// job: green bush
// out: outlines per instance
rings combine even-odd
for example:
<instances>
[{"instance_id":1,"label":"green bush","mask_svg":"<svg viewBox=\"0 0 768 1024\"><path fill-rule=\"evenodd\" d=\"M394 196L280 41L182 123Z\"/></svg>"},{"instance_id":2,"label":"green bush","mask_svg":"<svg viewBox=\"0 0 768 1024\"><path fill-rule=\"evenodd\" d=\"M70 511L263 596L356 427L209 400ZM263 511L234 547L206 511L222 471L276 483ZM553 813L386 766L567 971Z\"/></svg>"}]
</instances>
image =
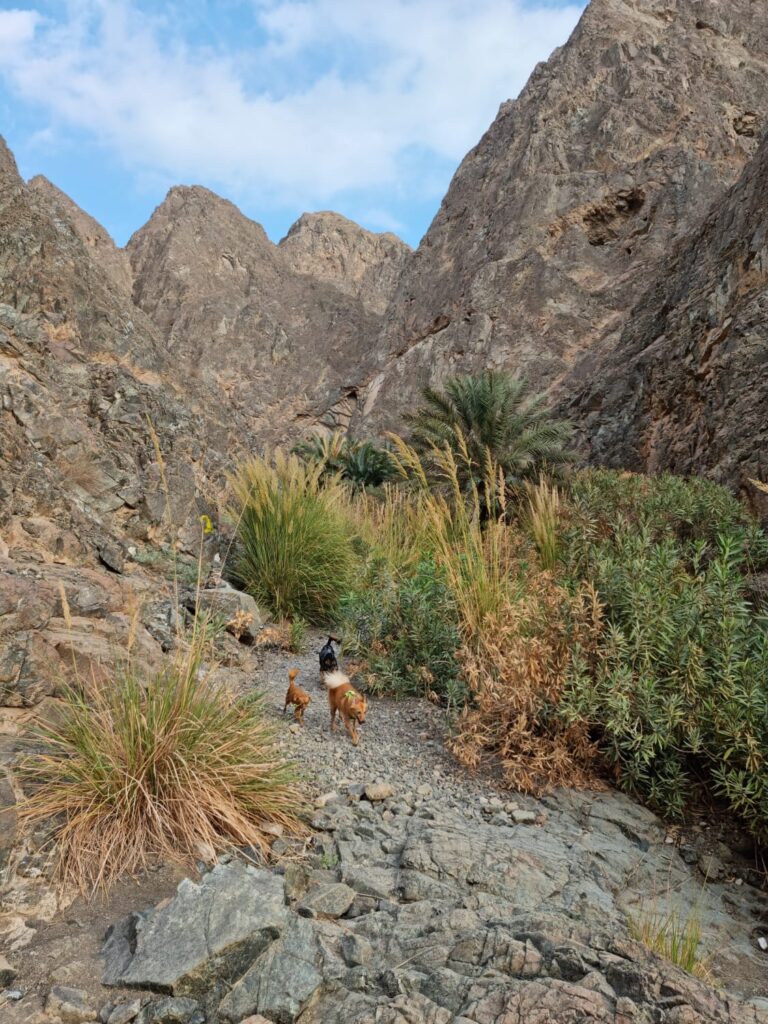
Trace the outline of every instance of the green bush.
<instances>
[{"instance_id":1,"label":"green bush","mask_svg":"<svg viewBox=\"0 0 768 1024\"><path fill-rule=\"evenodd\" d=\"M458 653L460 641L458 612L443 575L430 560L421 560L411 573L397 573L383 559L371 561L359 587L342 604L342 620L346 650L354 657L360 657L366 662L370 673L369 683L372 689L398 696L436 694L451 706L459 705L467 695L459 677Z\"/></svg>"},{"instance_id":2,"label":"green bush","mask_svg":"<svg viewBox=\"0 0 768 1024\"><path fill-rule=\"evenodd\" d=\"M605 631L599 657L584 658L575 650L573 674L565 704L571 721L588 721L606 759L614 766L620 785L643 796L665 815L681 816L698 789L724 799L760 837L768 837L768 624L745 600L745 574L749 566L765 559L765 537L747 518L740 505L723 489L701 480L687 482L669 477L651 479L590 472L574 481L570 526L565 532L565 559L572 582L585 578L594 585L604 608Z\"/></svg>"},{"instance_id":3,"label":"green bush","mask_svg":"<svg viewBox=\"0 0 768 1024\"><path fill-rule=\"evenodd\" d=\"M570 481L570 500L574 530L571 542L580 540L588 546L596 539L607 538L624 526L641 528L647 531L652 541L670 537L682 542L700 540L712 544L718 535L743 531L752 566L768 564L768 544L765 535L751 520L742 504L725 488L702 478L685 479L668 474L653 477L603 470L587 470L574 474Z\"/></svg>"},{"instance_id":4,"label":"green bush","mask_svg":"<svg viewBox=\"0 0 768 1024\"><path fill-rule=\"evenodd\" d=\"M350 529L346 512L346 497L337 481L321 483L322 467L277 452L273 461L257 456L242 464L230 481L235 498L230 511L237 535L233 572L235 579L277 618L302 618L310 623L324 623L333 618L341 598L350 584L355 563Z\"/></svg>"}]
</instances>

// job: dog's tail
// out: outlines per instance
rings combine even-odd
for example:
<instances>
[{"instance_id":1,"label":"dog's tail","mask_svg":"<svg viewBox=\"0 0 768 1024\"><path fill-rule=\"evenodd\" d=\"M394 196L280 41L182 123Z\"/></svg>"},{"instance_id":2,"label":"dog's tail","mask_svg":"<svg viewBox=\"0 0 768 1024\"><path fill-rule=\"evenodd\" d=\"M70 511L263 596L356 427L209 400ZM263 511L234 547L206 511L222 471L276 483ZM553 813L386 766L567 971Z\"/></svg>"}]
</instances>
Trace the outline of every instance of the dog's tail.
<instances>
[{"instance_id":1,"label":"dog's tail","mask_svg":"<svg viewBox=\"0 0 768 1024\"><path fill-rule=\"evenodd\" d=\"M329 636L328 639L327 644L331 644L333 642L337 644L338 644L342 643L340 639L333 636Z\"/></svg>"},{"instance_id":2,"label":"dog's tail","mask_svg":"<svg viewBox=\"0 0 768 1024\"><path fill-rule=\"evenodd\" d=\"M344 685L349 686L351 685L349 677L343 672L339 670L334 671L323 674L323 681L327 689L332 690Z\"/></svg>"},{"instance_id":3,"label":"dog's tail","mask_svg":"<svg viewBox=\"0 0 768 1024\"><path fill-rule=\"evenodd\" d=\"M300 673L299 669L294 668L290 669L288 674L290 682L293 682Z\"/></svg>"}]
</instances>

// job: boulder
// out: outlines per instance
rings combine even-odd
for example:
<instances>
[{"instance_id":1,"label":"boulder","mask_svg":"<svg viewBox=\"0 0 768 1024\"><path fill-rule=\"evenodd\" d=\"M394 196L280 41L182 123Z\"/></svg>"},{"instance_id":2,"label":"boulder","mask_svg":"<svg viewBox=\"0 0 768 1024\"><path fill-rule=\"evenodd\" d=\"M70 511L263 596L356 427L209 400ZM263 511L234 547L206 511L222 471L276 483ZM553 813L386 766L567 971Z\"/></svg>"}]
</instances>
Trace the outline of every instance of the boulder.
<instances>
[{"instance_id":1,"label":"boulder","mask_svg":"<svg viewBox=\"0 0 768 1024\"><path fill-rule=\"evenodd\" d=\"M0 956L0 988L4 988L9 987L16 977L18 972L15 970L4 956Z\"/></svg>"},{"instance_id":2,"label":"boulder","mask_svg":"<svg viewBox=\"0 0 768 1024\"><path fill-rule=\"evenodd\" d=\"M106 966L103 978L104 984L149 989L174 995L197 996L205 993L218 983L227 983L239 977L282 932L288 919L282 878L235 861L217 866L198 883L186 879L179 885L176 897L163 907L120 923L110 936L105 951Z\"/></svg>"},{"instance_id":3,"label":"boulder","mask_svg":"<svg viewBox=\"0 0 768 1024\"><path fill-rule=\"evenodd\" d=\"M395 792L394 787L389 783L385 782L367 783L364 790L364 795L367 800L371 802L381 802L394 796Z\"/></svg>"},{"instance_id":4,"label":"boulder","mask_svg":"<svg viewBox=\"0 0 768 1024\"><path fill-rule=\"evenodd\" d=\"M206 1024L206 1015L197 1000L182 997L164 999L152 1002L143 1009L136 1020L136 1024Z\"/></svg>"},{"instance_id":5,"label":"boulder","mask_svg":"<svg viewBox=\"0 0 768 1024\"><path fill-rule=\"evenodd\" d=\"M342 883L323 885L312 888L297 907L298 913L306 917L317 917L338 918L343 916L349 909L355 899L356 893L354 889Z\"/></svg>"},{"instance_id":6,"label":"boulder","mask_svg":"<svg viewBox=\"0 0 768 1024\"><path fill-rule=\"evenodd\" d=\"M185 606L195 614L208 614L226 621L228 632L239 632L239 639L251 643L264 623L264 619L258 605L250 595L236 589L223 581L216 589L191 590L186 592L183 599Z\"/></svg>"},{"instance_id":7,"label":"boulder","mask_svg":"<svg viewBox=\"0 0 768 1024\"><path fill-rule=\"evenodd\" d=\"M322 984L323 978L320 968L320 952L312 923L301 917L295 917L281 937L264 952L220 1004L219 1013L223 1020L235 1024L251 1014L261 1014L274 1021L294 1022Z\"/></svg>"},{"instance_id":8,"label":"boulder","mask_svg":"<svg viewBox=\"0 0 768 1024\"><path fill-rule=\"evenodd\" d=\"M78 989L61 986L55 986L51 989L46 1002L46 1011L52 1019L58 1017L63 1024L83 1024L97 1019L97 1012L89 1005L87 993Z\"/></svg>"}]
</instances>

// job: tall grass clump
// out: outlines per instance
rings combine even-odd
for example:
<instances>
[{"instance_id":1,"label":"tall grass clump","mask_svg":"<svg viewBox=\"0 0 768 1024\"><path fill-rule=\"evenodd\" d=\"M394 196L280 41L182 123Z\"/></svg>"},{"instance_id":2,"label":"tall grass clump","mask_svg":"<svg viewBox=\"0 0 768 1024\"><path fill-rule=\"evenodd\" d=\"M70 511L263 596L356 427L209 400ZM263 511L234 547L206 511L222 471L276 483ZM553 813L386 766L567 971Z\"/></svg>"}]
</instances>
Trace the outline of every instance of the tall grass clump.
<instances>
[{"instance_id":1,"label":"tall grass clump","mask_svg":"<svg viewBox=\"0 0 768 1024\"><path fill-rule=\"evenodd\" d=\"M399 695L424 694L458 710L466 700L467 690L461 678L459 652L463 644L479 636L484 619L505 601L509 585L508 567L511 563L507 533L502 524L482 522L479 489L474 489L475 504L468 504L461 484L458 458L450 447L434 452L430 465L440 469L440 486L434 486L420 454L393 434L393 461L401 481L401 487L388 486L380 499L357 495L352 512L362 546L365 568L343 607L345 649L354 656L366 660L371 688ZM495 498L498 485L493 465L489 462L491 479L486 483L486 493ZM465 446L462 457L470 458Z\"/></svg>"},{"instance_id":2,"label":"tall grass clump","mask_svg":"<svg viewBox=\"0 0 768 1024\"><path fill-rule=\"evenodd\" d=\"M347 511L362 557L374 561L382 561L395 569L406 572L431 553L427 524L417 502L407 488L388 483L375 496L369 493L357 493L350 495Z\"/></svg>"},{"instance_id":3,"label":"tall grass clump","mask_svg":"<svg viewBox=\"0 0 768 1024\"><path fill-rule=\"evenodd\" d=\"M699 949L701 942L701 922L697 907L692 909L686 916L674 909L666 912L642 910L637 916L629 917L629 931L633 938L640 942L653 952L693 975L711 983L712 977L707 958L700 956Z\"/></svg>"},{"instance_id":4,"label":"tall grass clump","mask_svg":"<svg viewBox=\"0 0 768 1024\"><path fill-rule=\"evenodd\" d=\"M350 525L345 511L347 499L339 478L322 479L323 467L277 450L273 458L255 456L242 463L230 480L233 497L229 512L236 527L237 541L234 553L233 573L245 589L277 618L301 617L309 623L323 623L332 618L351 580L355 561Z\"/></svg>"},{"instance_id":5,"label":"tall grass clump","mask_svg":"<svg viewBox=\"0 0 768 1024\"><path fill-rule=\"evenodd\" d=\"M456 437L457 450L447 444L441 449L434 446L427 462L418 451L396 436L392 437L395 463L402 478L410 481L414 501L423 524L424 543L443 572L458 609L463 641L472 642L481 636L485 620L505 605L517 585L512 569L520 541L507 526L502 517L488 520L484 511L490 507L505 508L506 488L503 475L488 451L484 459L483 485L465 482L462 467L473 459L460 432Z\"/></svg>"},{"instance_id":6,"label":"tall grass clump","mask_svg":"<svg viewBox=\"0 0 768 1024\"><path fill-rule=\"evenodd\" d=\"M552 572L556 566L560 549L559 523L560 497L558 487L542 477L536 485L526 481L527 507L524 513L524 518L537 550L542 568Z\"/></svg>"},{"instance_id":7,"label":"tall grass clump","mask_svg":"<svg viewBox=\"0 0 768 1024\"><path fill-rule=\"evenodd\" d=\"M66 690L56 722L41 729L44 751L25 763L22 772L31 792L21 811L28 825L51 824L51 839L56 842L60 878L87 890L108 886L120 876L136 872L157 859L193 864L215 852L238 846L266 849L266 826L279 824L292 834L301 833L302 802L292 766L281 755L260 701L238 702L203 673L203 658L209 637L199 628L181 653L156 674L144 679L128 666L112 678L82 681Z\"/></svg>"}]
</instances>

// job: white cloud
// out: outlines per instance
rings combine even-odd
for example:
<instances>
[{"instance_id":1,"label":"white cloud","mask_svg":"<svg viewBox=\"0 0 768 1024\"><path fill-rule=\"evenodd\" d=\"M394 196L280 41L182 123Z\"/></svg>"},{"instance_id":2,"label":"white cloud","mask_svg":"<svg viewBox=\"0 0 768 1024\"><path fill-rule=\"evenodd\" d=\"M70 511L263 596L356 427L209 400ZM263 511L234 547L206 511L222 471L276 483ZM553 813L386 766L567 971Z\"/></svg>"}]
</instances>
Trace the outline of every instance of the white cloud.
<instances>
[{"instance_id":1,"label":"white cloud","mask_svg":"<svg viewBox=\"0 0 768 1024\"><path fill-rule=\"evenodd\" d=\"M138 172L216 183L237 194L269 196L292 205L326 204L341 192L384 187L430 193L429 159L458 161L489 124L500 102L518 92L534 64L567 38L583 3L557 8L519 0L258 0L242 13L256 22L264 41L255 49L212 50L190 38L172 38L168 22L134 0L71 0L62 19L48 19L32 9L0 13L0 74L17 98L43 107L53 126L85 129ZM280 81L280 92L253 85Z\"/></svg>"},{"instance_id":2,"label":"white cloud","mask_svg":"<svg viewBox=\"0 0 768 1024\"><path fill-rule=\"evenodd\" d=\"M13 58L15 49L27 45L34 36L35 28L39 20L39 15L34 11L14 9L0 12L0 58L6 59Z\"/></svg>"}]
</instances>

